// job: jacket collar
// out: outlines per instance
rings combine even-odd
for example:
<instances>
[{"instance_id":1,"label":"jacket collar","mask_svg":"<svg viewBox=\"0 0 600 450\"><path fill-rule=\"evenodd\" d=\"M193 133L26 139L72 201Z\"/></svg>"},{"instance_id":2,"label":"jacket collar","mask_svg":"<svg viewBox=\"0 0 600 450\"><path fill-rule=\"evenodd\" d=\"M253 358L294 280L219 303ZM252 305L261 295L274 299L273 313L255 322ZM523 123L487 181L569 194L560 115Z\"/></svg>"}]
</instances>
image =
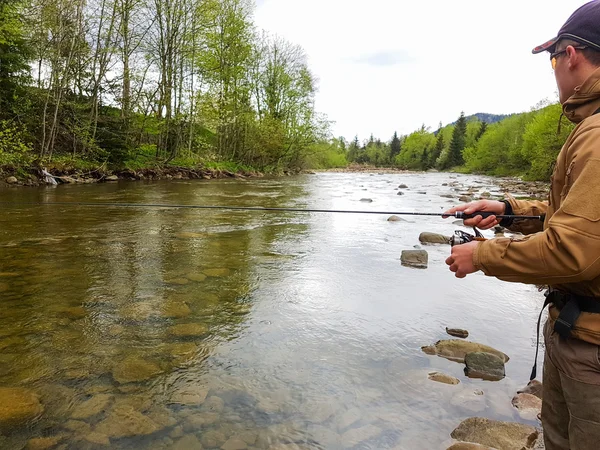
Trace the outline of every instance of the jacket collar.
<instances>
[{"instance_id":1,"label":"jacket collar","mask_svg":"<svg viewBox=\"0 0 600 450\"><path fill-rule=\"evenodd\" d=\"M567 99L563 106L563 113L572 123L578 123L582 121L586 118L594 114L600 107L600 68L598 68L585 80L583 84L577 87L573 95Z\"/></svg>"}]
</instances>

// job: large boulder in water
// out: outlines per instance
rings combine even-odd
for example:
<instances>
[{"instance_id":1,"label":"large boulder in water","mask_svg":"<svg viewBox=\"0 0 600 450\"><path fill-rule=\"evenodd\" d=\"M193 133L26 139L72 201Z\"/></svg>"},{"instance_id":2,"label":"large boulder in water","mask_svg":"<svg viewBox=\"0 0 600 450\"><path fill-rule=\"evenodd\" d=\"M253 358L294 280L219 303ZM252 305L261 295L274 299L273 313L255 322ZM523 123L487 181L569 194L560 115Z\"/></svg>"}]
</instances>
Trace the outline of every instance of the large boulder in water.
<instances>
[{"instance_id":1,"label":"large boulder in water","mask_svg":"<svg viewBox=\"0 0 600 450\"><path fill-rule=\"evenodd\" d=\"M22 388L14 388L0 387L0 431L7 431L27 425L31 421L37 418L43 412L44 408L40 403L38 397L33 391Z\"/></svg>"},{"instance_id":2,"label":"large boulder in water","mask_svg":"<svg viewBox=\"0 0 600 450\"><path fill-rule=\"evenodd\" d=\"M504 358L494 354L486 352L473 352L465 355L465 365L466 363L465 374L471 378L481 378L490 381L498 381L504 378L505 374L504 362Z\"/></svg>"},{"instance_id":3,"label":"large boulder in water","mask_svg":"<svg viewBox=\"0 0 600 450\"><path fill-rule=\"evenodd\" d=\"M432 355L436 355L455 361L463 363L465 362L465 357L468 353L479 352L485 352L493 354L501 358L506 362L509 362L509 357L505 354L489 346L460 339L438 340L433 346L425 346L420 349L426 353Z\"/></svg>"},{"instance_id":4,"label":"large boulder in water","mask_svg":"<svg viewBox=\"0 0 600 450\"><path fill-rule=\"evenodd\" d=\"M518 423L505 422L492 420L484 418L473 417L465 420L451 433L451 437L458 440L475 443L501 450L528 449L533 447L540 433L534 427Z\"/></svg>"},{"instance_id":5,"label":"large boulder in water","mask_svg":"<svg viewBox=\"0 0 600 450\"><path fill-rule=\"evenodd\" d=\"M403 250L401 254L401 265L418 268L427 268L428 262L428 253L423 250Z\"/></svg>"}]
</instances>

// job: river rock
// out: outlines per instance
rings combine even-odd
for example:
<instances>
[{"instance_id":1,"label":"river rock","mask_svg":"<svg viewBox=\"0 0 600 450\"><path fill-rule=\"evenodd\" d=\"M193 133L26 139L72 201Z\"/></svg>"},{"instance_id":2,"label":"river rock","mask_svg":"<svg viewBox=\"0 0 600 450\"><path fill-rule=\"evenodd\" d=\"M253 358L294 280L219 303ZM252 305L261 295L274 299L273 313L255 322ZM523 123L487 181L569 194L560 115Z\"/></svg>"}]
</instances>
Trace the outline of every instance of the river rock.
<instances>
[{"instance_id":1,"label":"river rock","mask_svg":"<svg viewBox=\"0 0 600 450\"><path fill-rule=\"evenodd\" d=\"M201 441L202 445L209 448L219 447L223 445L227 440L226 436L222 433L218 431L214 430L210 430L202 434Z\"/></svg>"},{"instance_id":2,"label":"river rock","mask_svg":"<svg viewBox=\"0 0 600 450\"><path fill-rule=\"evenodd\" d=\"M459 339L438 340L433 346L425 346L421 348L424 353L431 355L437 355L456 362L465 363L465 354L476 352L486 352L496 355L504 360L504 362L509 362L509 357L503 353L493 348L486 345Z\"/></svg>"},{"instance_id":3,"label":"river rock","mask_svg":"<svg viewBox=\"0 0 600 450\"><path fill-rule=\"evenodd\" d=\"M160 373L161 369L155 364L136 357L130 357L120 362L113 368L112 373L114 379L118 382L122 384L133 382L141 382L152 378Z\"/></svg>"},{"instance_id":4,"label":"river rock","mask_svg":"<svg viewBox=\"0 0 600 450\"><path fill-rule=\"evenodd\" d=\"M204 387L188 387L182 390L174 392L171 397L170 403L175 404L179 404L188 406L199 405L204 403L208 394L208 388Z\"/></svg>"},{"instance_id":5,"label":"river rock","mask_svg":"<svg viewBox=\"0 0 600 450\"><path fill-rule=\"evenodd\" d=\"M0 430L11 430L27 425L27 423L37 418L44 410L43 406L40 404L38 396L33 391L23 388L14 388L0 387Z\"/></svg>"},{"instance_id":6,"label":"river rock","mask_svg":"<svg viewBox=\"0 0 600 450\"><path fill-rule=\"evenodd\" d=\"M469 332L467 330L455 328L450 328L446 327L446 333L452 336L462 338L466 338L469 336Z\"/></svg>"},{"instance_id":7,"label":"river rock","mask_svg":"<svg viewBox=\"0 0 600 450\"><path fill-rule=\"evenodd\" d=\"M208 332L208 328L205 324L189 323L185 323L172 326L168 330L170 335L178 337L198 337L206 335Z\"/></svg>"},{"instance_id":8,"label":"river rock","mask_svg":"<svg viewBox=\"0 0 600 450\"><path fill-rule=\"evenodd\" d=\"M202 450L203 446L196 436L192 434L190 434L183 437L176 442L171 448L171 450Z\"/></svg>"},{"instance_id":9,"label":"river rock","mask_svg":"<svg viewBox=\"0 0 600 450\"><path fill-rule=\"evenodd\" d=\"M374 201L370 198L362 198L361 197L360 202L365 202L370 203Z\"/></svg>"},{"instance_id":10,"label":"river rock","mask_svg":"<svg viewBox=\"0 0 600 450\"><path fill-rule=\"evenodd\" d=\"M405 266L413 267L418 268L427 268L428 264L428 253L424 250L403 250L401 254L401 264Z\"/></svg>"},{"instance_id":11,"label":"river rock","mask_svg":"<svg viewBox=\"0 0 600 450\"><path fill-rule=\"evenodd\" d=\"M26 445L25 450L47 450L56 447L60 442L64 438L61 436L55 436L51 437L34 438L29 440Z\"/></svg>"},{"instance_id":12,"label":"river rock","mask_svg":"<svg viewBox=\"0 0 600 450\"><path fill-rule=\"evenodd\" d=\"M472 201L472 198L470 196L462 195L464 196L460 196L459 199L460 202L468 203Z\"/></svg>"},{"instance_id":13,"label":"river rock","mask_svg":"<svg viewBox=\"0 0 600 450\"><path fill-rule=\"evenodd\" d=\"M84 439L90 443L102 446L109 446L110 444L110 440L108 436L104 434L96 432L91 432L86 435L85 435Z\"/></svg>"},{"instance_id":14,"label":"river rock","mask_svg":"<svg viewBox=\"0 0 600 450\"><path fill-rule=\"evenodd\" d=\"M234 438L230 438L221 446L221 450L244 450L248 448L247 444L242 440L240 439Z\"/></svg>"},{"instance_id":15,"label":"river rock","mask_svg":"<svg viewBox=\"0 0 600 450\"><path fill-rule=\"evenodd\" d=\"M517 391L517 394L523 393L535 395L537 397L541 399L543 398L543 387L542 383L537 380L531 380L527 385L526 387Z\"/></svg>"},{"instance_id":16,"label":"river rock","mask_svg":"<svg viewBox=\"0 0 600 450\"><path fill-rule=\"evenodd\" d=\"M542 404L542 400L538 397L532 394L524 393L518 393L511 401L512 405L518 410L521 417L526 420L535 420L541 412Z\"/></svg>"},{"instance_id":17,"label":"river rock","mask_svg":"<svg viewBox=\"0 0 600 450\"><path fill-rule=\"evenodd\" d=\"M106 181L118 181L119 179L117 175L110 175L105 178Z\"/></svg>"},{"instance_id":18,"label":"river rock","mask_svg":"<svg viewBox=\"0 0 600 450\"><path fill-rule=\"evenodd\" d=\"M98 424L94 431L112 438L121 439L119 438L147 435L157 432L162 428L148 417L140 413L129 407L118 407L113 410L106 419Z\"/></svg>"},{"instance_id":19,"label":"river rock","mask_svg":"<svg viewBox=\"0 0 600 450\"><path fill-rule=\"evenodd\" d=\"M344 448L348 448L356 446L361 443L365 441L373 438L381 434L382 430L374 425L368 425L358 428L353 428L347 431L341 435L341 443Z\"/></svg>"},{"instance_id":20,"label":"river rock","mask_svg":"<svg viewBox=\"0 0 600 450\"><path fill-rule=\"evenodd\" d=\"M190 315L192 311L187 304L183 302L170 301L164 305L163 316L169 318L184 318Z\"/></svg>"},{"instance_id":21,"label":"river rock","mask_svg":"<svg viewBox=\"0 0 600 450\"><path fill-rule=\"evenodd\" d=\"M466 363L465 374L471 378L480 378L492 381L499 381L505 377L504 359L497 355L485 352L472 352L465 355L465 365Z\"/></svg>"},{"instance_id":22,"label":"river rock","mask_svg":"<svg viewBox=\"0 0 600 450\"><path fill-rule=\"evenodd\" d=\"M409 187L405 184L401 184L397 187L400 189L405 189Z\"/></svg>"},{"instance_id":23,"label":"river rock","mask_svg":"<svg viewBox=\"0 0 600 450\"><path fill-rule=\"evenodd\" d=\"M336 422L338 430L343 430L349 427L360 420L362 416L360 410L357 408L352 408L348 410L337 419Z\"/></svg>"},{"instance_id":24,"label":"river rock","mask_svg":"<svg viewBox=\"0 0 600 450\"><path fill-rule=\"evenodd\" d=\"M208 276L202 273L191 273L186 275L186 278L192 281L197 282L201 282L205 280L206 280L207 277Z\"/></svg>"},{"instance_id":25,"label":"river rock","mask_svg":"<svg viewBox=\"0 0 600 450\"><path fill-rule=\"evenodd\" d=\"M447 450L497 450L495 448L474 443L464 442L459 442L450 446Z\"/></svg>"},{"instance_id":26,"label":"river rock","mask_svg":"<svg viewBox=\"0 0 600 450\"><path fill-rule=\"evenodd\" d=\"M538 432L534 427L523 424L497 421L484 418L475 417L464 420L451 434L451 437L458 440L480 444L501 450L527 449L532 448L538 437Z\"/></svg>"},{"instance_id":27,"label":"river rock","mask_svg":"<svg viewBox=\"0 0 600 450\"><path fill-rule=\"evenodd\" d=\"M215 413L221 413L224 408L224 400L219 397L213 395L206 400L202 406L202 410Z\"/></svg>"},{"instance_id":28,"label":"river rock","mask_svg":"<svg viewBox=\"0 0 600 450\"><path fill-rule=\"evenodd\" d=\"M491 197L491 193L490 193L486 191L487 192L483 192L480 196L482 198L486 199Z\"/></svg>"},{"instance_id":29,"label":"river rock","mask_svg":"<svg viewBox=\"0 0 600 450\"><path fill-rule=\"evenodd\" d=\"M438 372L432 372L427 375L430 380L446 384L455 385L460 383L460 381L456 378L452 376Z\"/></svg>"},{"instance_id":30,"label":"river rock","mask_svg":"<svg viewBox=\"0 0 600 450\"><path fill-rule=\"evenodd\" d=\"M450 405L460 408L461 410L470 414L474 414L482 412L486 410L486 400L484 396L478 395L473 391L466 388L454 394L450 401Z\"/></svg>"},{"instance_id":31,"label":"river rock","mask_svg":"<svg viewBox=\"0 0 600 450\"><path fill-rule=\"evenodd\" d=\"M391 215L387 220L387 221L394 222L406 222L406 220L396 215Z\"/></svg>"},{"instance_id":32,"label":"river rock","mask_svg":"<svg viewBox=\"0 0 600 450\"><path fill-rule=\"evenodd\" d=\"M18 181L16 177L12 176L9 177L4 181L8 184L16 184Z\"/></svg>"},{"instance_id":33,"label":"river rock","mask_svg":"<svg viewBox=\"0 0 600 450\"><path fill-rule=\"evenodd\" d=\"M113 397L112 395L108 394L99 394L94 396L88 400L82 403L75 407L71 415L71 419L87 419L96 415L106 410Z\"/></svg>"},{"instance_id":34,"label":"river rock","mask_svg":"<svg viewBox=\"0 0 600 450\"><path fill-rule=\"evenodd\" d=\"M450 244L451 237L435 233L427 232L422 232L419 236L419 240L421 243L436 244Z\"/></svg>"},{"instance_id":35,"label":"river rock","mask_svg":"<svg viewBox=\"0 0 600 450\"><path fill-rule=\"evenodd\" d=\"M404 195L404 192L400 191L399 192L398 190L397 195L401 196Z\"/></svg>"},{"instance_id":36,"label":"river rock","mask_svg":"<svg viewBox=\"0 0 600 450\"><path fill-rule=\"evenodd\" d=\"M203 274L207 275L209 277L225 277L230 275L230 269L226 268L210 268L212 269L207 269L203 271Z\"/></svg>"}]
</instances>

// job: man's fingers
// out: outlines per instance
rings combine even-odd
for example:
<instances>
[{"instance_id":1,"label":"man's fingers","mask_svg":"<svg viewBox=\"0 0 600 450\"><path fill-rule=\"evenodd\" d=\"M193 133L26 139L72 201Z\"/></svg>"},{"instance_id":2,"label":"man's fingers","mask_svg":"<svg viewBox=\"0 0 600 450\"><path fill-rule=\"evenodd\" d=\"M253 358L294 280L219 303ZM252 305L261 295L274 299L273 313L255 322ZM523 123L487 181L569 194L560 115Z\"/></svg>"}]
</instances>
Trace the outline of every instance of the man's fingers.
<instances>
[{"instance_id":1,"label":"man's fingers","mask_svg":"<svg viewBox=\"0 0 600 450\"><path fill-rule=\"evenodd\" d=\"M456 271L455 276L457 278L465 278L466 276L466 274L462 272L458 271Z\"/></svg>"},{"instance_id":2,"label":"man's fingers","mask_svg":"<svg viewBox=\"0 0 600 450\"><path fill-rule=\"evenodd\" d=\"M445 261L446 264L450 266L451 265L454 263L454 258L451 256L449 256Z\"/></svg>"}]
</instances>

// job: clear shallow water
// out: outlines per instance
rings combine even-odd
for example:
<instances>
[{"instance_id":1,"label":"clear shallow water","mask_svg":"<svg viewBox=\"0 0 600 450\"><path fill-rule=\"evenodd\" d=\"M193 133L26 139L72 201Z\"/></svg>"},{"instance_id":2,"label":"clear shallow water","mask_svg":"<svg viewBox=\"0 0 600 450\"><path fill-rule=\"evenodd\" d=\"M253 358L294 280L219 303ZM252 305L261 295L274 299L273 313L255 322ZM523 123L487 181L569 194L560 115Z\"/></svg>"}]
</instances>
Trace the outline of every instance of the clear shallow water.
<instances>
[{"instance_id":1,"label":"clear shallow water","mask_svg":"<svg viewBox=\"0 0 600 450\"><path fill-rule=\"evenodd\" d=\"M246 448L387 449L447 448L451 432L462 419L473 416L522 421L509 402L517 389L526 384L533 361L536 317L542 302L536 287L506 283L477 274L458 281L443 262L451 249L447 246L423 246L429 253L429 268L420 271L400 265L401 250L414 248L422 230L449 235L460 226L448 218L404 216L404 222L387 222L388 215L257 212L148 208L144 209L55 206L5 207L0 219L0 387L24 387L38 394L45 412L28 427L1 431L0 448L21 448L33 437L57 437L61 448L100 448L108 442L111 448L219 448L228 440ZM457 196L470 187L500 195L491 178L444 174L360 174L326 173L279 179L121 183L50 188L0 190L0 201L29 202L58 201L191 204L439 212L458 202ZM511 356L504 381L490 382L465 378L462 365L422 353L419 347L446 338L445 326L468 328L471 340L493 346ZM453 387L428 380L427 375L434 369L458 377L462 383ZM397 195L400 182L409 186L402 196Z\"/></svg>"}]
</instances>

